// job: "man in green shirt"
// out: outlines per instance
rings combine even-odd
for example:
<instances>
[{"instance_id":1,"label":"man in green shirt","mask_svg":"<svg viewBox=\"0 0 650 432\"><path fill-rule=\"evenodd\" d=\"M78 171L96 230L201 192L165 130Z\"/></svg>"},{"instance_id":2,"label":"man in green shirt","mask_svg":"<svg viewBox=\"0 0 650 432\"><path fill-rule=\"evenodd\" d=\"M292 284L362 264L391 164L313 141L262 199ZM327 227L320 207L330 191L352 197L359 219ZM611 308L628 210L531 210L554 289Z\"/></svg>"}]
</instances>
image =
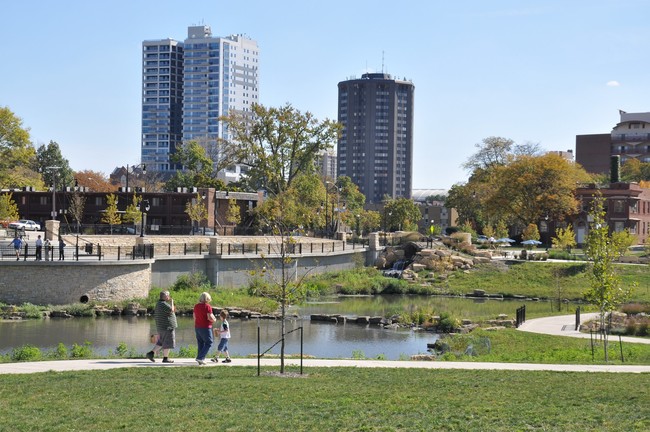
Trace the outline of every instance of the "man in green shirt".
<instances>
[{"instance_id":1,"label":"man in green shirt","mask_svg":"<svg viewBox=\"0 0 650 432\"><path fill-rule=\"evenodd\" d=\"M175 314L175 308L173 300L170 295L169 291L161 291L160 298L155 307L154 314L154 318L158 334L158 340L152 350L145 355L150 361L155 362L154 356L162 349L163 351L163 363L174 363L168 357L170 349L175 348L175 330L177 327L177 322Z\"/></svg>"}]
</instances>

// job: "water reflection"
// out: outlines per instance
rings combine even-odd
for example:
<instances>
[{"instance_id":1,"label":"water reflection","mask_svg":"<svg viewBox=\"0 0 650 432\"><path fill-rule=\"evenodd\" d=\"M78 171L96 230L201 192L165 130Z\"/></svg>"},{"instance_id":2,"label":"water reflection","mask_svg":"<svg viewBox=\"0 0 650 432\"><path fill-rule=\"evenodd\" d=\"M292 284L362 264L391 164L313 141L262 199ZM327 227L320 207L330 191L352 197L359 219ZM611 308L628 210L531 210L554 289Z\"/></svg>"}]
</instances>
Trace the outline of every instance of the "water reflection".
<instances>
[{"instance_id":1,"label":"water reflection","mask_svg":"<svg viewBox=\"0 0 650 432\"><path fill-rule=\"evenodd\" d=\"M45 350L53 350L60 342L70 348L74 343L81 345L86 341L91 342L94 350L102 354L112 353L121 342L143 354L150 349L149 336L154 325L153 318L80 318L0 323L0 353L10 352L12 348L30 344ZM303 325L303 337L304 353L320 357L339 358L350 357L358 350L368 357L384 356L388 359L399 359L401 355L410 355L425 352L427 344L435 341L437 335L430 333L419 333L408 330L394 330L348 323L344 324L312 323L308 320L293 319L287 322L287 331ZM243 356L257 353L257 320L241 320L231 319L230 355ZM281 326L279 321L259 320L262 352L280 339ZM179 328L177 332L177 346L196 345L192 318L179 317ZM286 337L286 353L300 353L300 331L295 331ZM279 344L269 352L279 354Z\"/></svg>"},{"instance_id":2,"label":"water reflection","mask_svg":"<svg viewBox=\"0 0 650 432\"><path fill-rule=\"evenodd\" d=\"M349 316L387 316L405 311L412 311L419 307L435 312L448 311L455 316L466 318L483 317L494 317L503 312L514 318L515 309L525 302L489 300L482 303L460 298L396 296L342 298L334 301L311 303L291 308L290 313L302 317L287 321L288 330L304 325L304 353L325 358L349 358L357 351L372 359L380 355L393 361L402 357L426 352L427 343L433 343L438 336L428 332L415 332L408 329L382 329L375 325L369 326L352 323L336 324L309 321L309 315L319 313L332 314L337 313ZM10 352L13 348L29 344L47 350L53 350L60 342L69 347L89 341L96 352L103 354L112 353L121 342L141 353L150 350L149 336L155 326L152 317L113 317L96 319L86 318L35 320L0 322L0 353ZM230 350L232 355L243 356L257 353L257 337L258 321L232 319ZM279 340L281 328L279 321L259 320L262 352ZM192 318L180 316L177 340L179 346L196 346ZM547 314L554 311L549 302L526 302L528 314ZM286 353L300 353L300 332L293 332L286 337ZM279 354L279 344L270 353ZM566 309L575 307L567 304Z\"/></svg>"}]
</instances>

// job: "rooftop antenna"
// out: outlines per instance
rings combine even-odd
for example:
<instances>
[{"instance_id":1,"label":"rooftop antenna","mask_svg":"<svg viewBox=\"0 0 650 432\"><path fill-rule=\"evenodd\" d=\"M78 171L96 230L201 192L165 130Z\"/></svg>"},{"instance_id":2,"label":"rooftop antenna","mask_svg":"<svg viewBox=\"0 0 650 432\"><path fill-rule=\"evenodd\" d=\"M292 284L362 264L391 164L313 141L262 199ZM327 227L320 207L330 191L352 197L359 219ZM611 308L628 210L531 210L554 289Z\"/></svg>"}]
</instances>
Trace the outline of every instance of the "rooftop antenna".
<instances>
[{"instance_id":1,"label":"rooftop antenna","mask_svg":"<svg viewBox=\"0 0 650 432\"><path fill-rule=\"evenodd\" d=\"M384 52L382 49L382 75L384 72Z\"/></svg>"}]
</instances>

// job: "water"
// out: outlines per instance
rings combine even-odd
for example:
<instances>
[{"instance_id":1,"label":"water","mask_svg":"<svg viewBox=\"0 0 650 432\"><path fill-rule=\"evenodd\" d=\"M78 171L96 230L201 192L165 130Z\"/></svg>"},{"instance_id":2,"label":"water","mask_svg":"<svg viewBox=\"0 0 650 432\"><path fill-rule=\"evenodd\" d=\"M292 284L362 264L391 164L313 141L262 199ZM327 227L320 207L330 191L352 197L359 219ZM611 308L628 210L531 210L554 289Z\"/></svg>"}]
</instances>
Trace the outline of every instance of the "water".
<instances>
[{"instance_id":1,"label":"water","mask_svg":"<svg viewBox=\"0 0 650 432\"><path fill-rule=\"evenodd\" d=\"M365 315L372 316L388 316L399 311L409 311L419 307L451 311L455 316L470 317L479 312L495 317L500 313L506 313L514 318L514 310L524 302L488 300L476 301L458 298L399 296L379 296L373 297L335 299L335 301L311 303L292 308L288 312L300 316L287 321L287 331L303 326L304 354L325 358L349 358L356 354L362 354L369 358L383 357L392 360L427 352L427 344L435 342L437 335L433 333L408 329L383 329L376 325L336 324L309 321L310 314L322 313L329 314L339 313L349 316ZM75 343L80 345L88 341L95 352L104 355L112 353L121 342L143 354L151 348L149 337L155 326L152 317L111 317L10 321L0 322L0 353L9 353L14 348L29 344L45 350L53 350L60 342L69 348ZM259 324L261 339L261 350L264 351L279 340L281 328L279 321L230 319L231 329L230 353L235 356L244 356L257 353L257 330ZM177 347L196 346L192 317L178 317ZM300 353L300 331L295 331L287 336L285 353ZM552 311L549 303L526 302L528 313ZM279 354L279 344L270 353Z\"/></svg>"},{"instance_id":2,"label":"water","mask_svg":"<svg viewBox=\"0 0 650 432\"><path fill-rule=\"evenodd\" d=\"M30 344L45 350L52 350L61 342L69 348L75 343L80 345L87 341L91 342L94 351L103 355L111 353L121 342L143 354L150 349L149 336L154 325L153 319L149 317L87 318L32 320L0 323L0 353L10 353L12 348ZM349 323L345 324L311 323L308 318L287 320L287 331L303 325L304 354L327 358L348 358L359 352L372 358L382 355L389 359L397 359L401 356L427 352L427 343L433 343L438 336L429 332L417 332L406 329L395 330ZM245 320L231 319L231 340L229 344L231 356L244 356L257 353L257 335L258 323L260 330L261 348L263 352L280 339L280 321L262 320ZM177 347L196 345L192 318L178 316ZM285 353L300 353L300 331L295 331L287 336ZM279 354L279 344L270 353Z\"/></svg>"}]
</instances>

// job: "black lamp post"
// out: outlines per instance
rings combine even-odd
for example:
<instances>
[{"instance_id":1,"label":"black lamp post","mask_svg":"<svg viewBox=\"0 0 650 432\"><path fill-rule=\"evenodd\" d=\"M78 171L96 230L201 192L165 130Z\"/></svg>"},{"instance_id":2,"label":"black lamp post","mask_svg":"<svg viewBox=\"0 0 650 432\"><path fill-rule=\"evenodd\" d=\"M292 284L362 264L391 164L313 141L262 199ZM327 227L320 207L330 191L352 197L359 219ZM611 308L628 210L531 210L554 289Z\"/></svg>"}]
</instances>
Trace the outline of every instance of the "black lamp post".
<instances>
[{"instance_id":1,"label":"black lamp post","mask_svg":"<svg viewBox=\"0 0 650 432\"><path fill-rule=\"evenodd\" d=\"M150 210L150 205L149 200L146 200L146 199L141 201L140 206L140 210L142 214L141 217L141 233L140 237L144 237L144 220L148 211Z\"/></svg>"},{"instance_id":2,"label":"black lamp post","mask_svg":"<svg viewBox=\"0 0 650 432\"><path fill-rule=\"evenodd\" d=\"M127 197L126 204L128 208L129 202L129 170L129 166L127 163L126 170L126 193ZM133 169L140 167L143 175L146 175L146 164L137 164L139 165L134 165L130 167Z\"/></svg>"}]
</instances>

